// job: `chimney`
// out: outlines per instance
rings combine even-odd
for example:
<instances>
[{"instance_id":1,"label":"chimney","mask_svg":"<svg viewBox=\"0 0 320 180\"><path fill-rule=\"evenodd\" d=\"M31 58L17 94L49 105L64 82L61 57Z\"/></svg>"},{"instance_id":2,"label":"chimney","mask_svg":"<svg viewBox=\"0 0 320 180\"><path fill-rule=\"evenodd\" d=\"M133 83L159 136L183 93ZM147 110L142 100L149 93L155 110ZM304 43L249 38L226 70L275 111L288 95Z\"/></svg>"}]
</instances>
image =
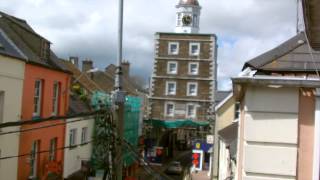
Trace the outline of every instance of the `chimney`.
<instances>
[{"instance_id":1,"label":"chimney","mask_svg":"<svg viewBox=\"0 0 320 180\"><path fill-rule=\"evenodd\" d=\"M93 69L93 61L89 59L84 59L86 60L82 61L82 72L87 72L89 70Z\"/></svg>"},{"instance_id":2,"label":"chimney","mask_svg":"<svg viewBox=\"0 0 320 180\"><path fill-rule=\"evenodd\" d=\"M122 67L123 77L125 78L129 78L130 72L130 63L127 61L123 61L121 67Z\"/></svg>"},{"instance_id":3,"label":"chimney","mask_svg":"<svg viewBox=\"0 0 320 180\"><path fill-rule=\"evenodd\" d=\"M79 58L75 56L70 56L69 59L70 62L78 68L79 68Z\"/></svg>"}]
</instances>

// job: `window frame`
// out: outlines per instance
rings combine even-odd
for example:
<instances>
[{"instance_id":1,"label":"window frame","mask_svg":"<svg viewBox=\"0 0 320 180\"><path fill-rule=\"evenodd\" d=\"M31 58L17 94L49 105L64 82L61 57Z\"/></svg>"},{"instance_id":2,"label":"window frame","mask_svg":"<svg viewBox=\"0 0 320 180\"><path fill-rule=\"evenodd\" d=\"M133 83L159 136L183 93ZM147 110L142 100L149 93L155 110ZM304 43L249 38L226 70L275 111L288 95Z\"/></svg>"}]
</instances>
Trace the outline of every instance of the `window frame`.
<instances>
[{"instance_id":1,"label":"window frame","mask_svg":"<svg viewBox=\"0 0 320 180\"><path fill-rule=\"evenodd\" d=\"M60 97L61 91L60 93L61 88L61 84L57 81L55 81L53 85L53 89L52 104L52 115L56 116L57 115L59 114L59 107L60 101Z\"/></svg>"},{"instance_id":2,"label":"window frame","mask_svg":"<svg viewBox=\"0 0 320 180\"><path fill-rule=\"evenodd\" d=\"M167 64L167 74L177 74L178 72L178 63L175 61L168 61ZM171 64L175 64L175 71L173 72L170 71L170 66Z\"/></svg>"},{"instance_id":3,"label":"window frame","mask_svg":"<svg viewBox=\"0 0 320 180\"><path fill-rule=\"evenodd\" d=\"M188 82L187 85L187 96L197 96L198 94L198 83L196 82ZM190 91L190 87L191 85L195 85L195 94L191 94Z\"/></svg>"},{"instance_id":4,"label":"window frame","mask_svg":"<svg viewBox=\"0 0 320 180\"><path fill-rule=\"evenodd\" d=\"M82 127L81 132L81 144L84 144L88 142L88 127Z\"/></svg>"},{"instance_id":5,"label":"window frame","mask_svg":"<svg viewBox=\"0 0 320 180\"><path fill-rule=\"evenodd\" d=\"M179 42L169 42L168 45L168 54L171 55L178 55L179 53ZM171 45L176 45L177 47L177 48L176 52L172 52L171 49Z\"/></svg>"},{"instance_id":6,"label":"window frame","mask_svg":"<svg viewBox=\"0 0 320 180\"><path fill-rule=\"evenodd\" d=\"M69 130L69 146L72 147L76 146L77 142L76 143L77 139L77 128L73 128Z\"/></svg>"},{"instance_id":7,"label":"window frame","mask_svg":"<svg viewBox=\"0 0 320 180\"><path fill-rule=\"evenodd\" d=\"M165 105L164 113L166 117L174 117L175 113L175 103L173 102L166 102ZM167 107L168 105L172 105L173 109L172 110L172 114L168 114L168 110Z\"/></svg>"},{"instance_id":8,"label":"window frame","mask_svg":"<svg viewBox=\"0 0 320 180\"><path fill-rule=\"evenodd\" d=\"M30 164L30 173L29 178L36 178L37 176L37 172L39 164L38 165L39 160L38 157L39 159L39 154L40 140L35 140L34 142L33 140L31 147Z\"/></svg>"},{"instance_id":9,"label":"window frame","mask_svg":"<svg viewBox=\"0 0 320 180\"><path fill-rule=\"evenodd\" d=\"M176 95L177 85L178 84L174 81L166 81L166 90L165 95L169 96L173 96ZM174 84L174 93L170 94L169 91L169 84Z\"/></svg>"},{"instance_id":10,"label":"window frame","mask_svg":"<svg viewBox=\"0 0 320 180\"><path fill-rule=\"evenodd\" d=\"M192 62L188 64L188 74L191 75L198 75L199 73L199 63L197 62ZM197 66L196 73L192 73L191 68L192 65L196 65Z\"/></svg>"},{"instance_id":11,"label":"window frame","mask_svg":"<svg viewBox=\"0 0 320 180\"><path fill-rule=\"evenodd\" d=\"M186 105L186 117L189 118L196 118L197 112L197 106L195 104L189 103L187 104ZM192 106L194 107L193 114L194 115L189 115L189 107Z\"/></svg>"},{"instance_id":12,"label":"window frame","mask_svg":"<svg viewBox=\"0 0 320 180\"><path fill-rule=\"evenodd\" d=\"M3 123L4 122L4 118L5 106L4 108L5 104L5 91L0 91L0 123ZM1 128L0 131L1 133Z\"/></svg>"},{"instance_id":13,"label":"window frame","mask_svg":"<svg viewBox=\"0 0 320 180\"><path fill-rule=\"evenodd\" d=\"M192 56L199 56L200 54L201 46L199 42L193 42L189 43L189 55ZM198 48L198 49L197 53L192 53L192 46L197 46Z\"/></svg>"},{"instance_id":14,"label":"window frame","mask_svg":"<svg viewBox=\"0 0 320 180\"><path fill-rule=\"evenodd\" d=\"M34 94L33 99L34 97L33 104L33 115L34 117L42 115L41 114L42 106L42 102L43 86L43 80L41 79L37 79L36 81L35 79L34 90ZM39 87L36 87L37 82L39 82ZM37 96L37 92L36 90L38 88L39 93ZM35 100L37 97L37 101ZM36 104L37 102L37 106ZM38 108L35 108L36 107Z\"/></svg>"},{"instance_id":15,"label":"window frame","mask_svg":"<svg viewBox=\"0 0 320 180\"><path fill-rule=\"evenodd\" d=\"M56 160L57 150L57 137L54 138L53 137L50 141L50 144L49 149L50 147L49 152L49 161L54 161Z\"/></svg>"}]
</instances>

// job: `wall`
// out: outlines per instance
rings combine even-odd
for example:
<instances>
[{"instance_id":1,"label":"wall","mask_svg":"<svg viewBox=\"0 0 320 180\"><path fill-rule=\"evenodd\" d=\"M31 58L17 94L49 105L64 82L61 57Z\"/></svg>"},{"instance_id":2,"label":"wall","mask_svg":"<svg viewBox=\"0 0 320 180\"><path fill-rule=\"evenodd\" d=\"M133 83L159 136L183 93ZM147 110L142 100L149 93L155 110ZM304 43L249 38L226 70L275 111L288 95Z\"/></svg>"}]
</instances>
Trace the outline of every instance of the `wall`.
<instances>
[{"instance_id":1,"label":"wall","mask_svg":"<svg viewBox=\"0 0 320 180\"><path fill-rule=\"evenodd\" d=\"M56 81L60 82L59 115L61 116L65 115L68 107L69 86L70 76L63 72L57 71L42 67L30 64L26 64L25 74L25 78L23 90L22 113L22 120L28 120L32 119L33 108L34 86L36 79L42 79L43 81L42 108L41 113L41 117L48 117L52 116L52 108L53 86L54 82ZM30 153L31 149L32 142L36 140L40 140L40 151L49 151L50 140L57 137L57 147L60 148L64 146L65 126L61 125L27 132L20 135L20 143L19 154L25 154ZM19 158L19 165L18 180L24 180L28 178L30 171L29 156L24 156ZM49 153L42 153L39 155L38 168L38 176L43 177L46 171L45 166L48 161ZM28 125L22 126L22 129L34 128L42 126L47 126L63 122L62 120L54 120L32 125ZM63 151L59 150L57 153L57 162L63 163Z\"/></svg>"},{"instance_id":2,"label":"wall","mask_svg":"<svg viewBox=\"0 0 320 180\"><path fill-rule=\"evenodd\" d=\"M90 160L92 148L92 143L86 143L73 148L67 149L65 149L64 166L64 170L63 177L66 178L73 173L81 169L81 161L86 161ZM70 144L69 135L70 130L75 128L77 129L76 144L81 144L81 138L82 128L84 127L88 127L88 142L92 140L93 127L94 123L94 119L92 118L86 117L87 120L81 121L74 123L70 123L66 125L66 129L65 133L66 135L65 146L69 146ZM72 121L80 119L78 118L75 118L71 119L66 120L68 121Z\"/></svg>"},{"instance_id":3,"label":"wall","mask_svg":"<svg viewBox=\"0 0 320 180\"><path fill-rule=\"evenodd\" d=\"M299 88L279 88L257 87L248 86L246 91L243 103L244 107L243 118L241 118L240 127L240 145L239 156L239 179L247 180L280 179L295 179L296 177L297 160L298 116L299 92Z\"/></svg>"},{"instance_id":4,"label":"wall","mask_svg":"<svg viewBox=\"0 0 320 180\"><path fill-rule=\"evenodd\" d=\"M218 132L224 128L230 125L234 121L235 113L235 101L234 97L230 97L219 109L216 110L217 118L215 124L215 133L214 140L215 144L214 149L214 162L213 164L214 172L213 172L215 179L218 175L218 162L220 158L219 156L218 158L219 150L219 137Z\"/></svg>"},{"instance_id":5,"label":"wall","mask_svg":"<svg viewBox=\"0 0 320 180\"><path fill-rule=\"evenodd\" d=\"M21 112L22 93L25 65L23 61L10 58L6 57L0 55L0 91L4 92L4 107L0 107L0 108L4 108L3 115L3 123L8 122L12 122L20 120ZM0 157L13 156L18 155L19 143L19 135L17 132L16 134L0 135L0 148L1 152ZM18 159L16 158L13 158L5 160L0 160L0 180L11 179L17 179ZM19 127L15 127L11 128L6 128L0 129L0 132L4 132L16 130L19 130Z\"/></svg>"}]
</instances>

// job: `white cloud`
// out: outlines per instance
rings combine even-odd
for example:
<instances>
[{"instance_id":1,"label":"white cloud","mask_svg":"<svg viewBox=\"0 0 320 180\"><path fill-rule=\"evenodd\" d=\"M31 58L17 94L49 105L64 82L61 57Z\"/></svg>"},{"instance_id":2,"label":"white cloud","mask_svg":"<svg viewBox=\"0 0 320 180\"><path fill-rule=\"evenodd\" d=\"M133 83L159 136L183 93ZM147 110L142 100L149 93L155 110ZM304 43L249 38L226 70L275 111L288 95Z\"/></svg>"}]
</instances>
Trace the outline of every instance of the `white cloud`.
<instances>
[{"instance_id":1,"label":"white cloud","mask_svg":"<svg viewBox=\"0 0 320 180\"><path fill-rule=\"evenodd\" d=\"M219 39L219 72L220 88L230 88L230 83L227 79L240 71L244 62L275 46L294 35L295 31L296 13L295 1L289 0L224 0L220 1L206 0L199 0L202 7L201 22L201 33L216 33ZM87 57L92 58L97 66L102 70L107 64L116 62L116 55L118 12L118 1L90 0L44 0L11 0L1 2L0 7L3 11L27 20L34 29L53 43L53 49L61 56L66 58L70 55L77 55L83 58ZM175 24L175 6L178 1L166 0L125 0L124 29L124 57L132 62L133 72L148 77L151 73L153 61L154 37L154 32L173 32Z\"/></svg>"}]
</instances>

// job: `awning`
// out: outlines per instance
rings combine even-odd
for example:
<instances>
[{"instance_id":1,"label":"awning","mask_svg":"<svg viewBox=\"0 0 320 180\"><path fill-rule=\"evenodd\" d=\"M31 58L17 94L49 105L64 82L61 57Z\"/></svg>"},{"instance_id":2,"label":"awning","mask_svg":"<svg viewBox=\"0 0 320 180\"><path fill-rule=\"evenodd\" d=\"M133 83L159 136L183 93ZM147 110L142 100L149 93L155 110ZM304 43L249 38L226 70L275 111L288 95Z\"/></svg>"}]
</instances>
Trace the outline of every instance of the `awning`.
<instances>
[{"instance_id":1,"label":"awning","mask_svg":"<svg viewBox=\"0 0 320 180\"><path fill-rule=\"evenodd\" d=\"M146 121L144 121L148 124L153 126L154 127L161 127L169 129L177 128L190 127L200 127L209 126L209 122L205 121L193 121L188 119L176 120L165 120L151 119Z\"/></svg>"},{"instance_id":2,"label":"awning","mask_svg":"<svg viewBox=\"0 0 320 180\"><path fill-rule=\"evenodd\" d=\"M232 124L219 131L218 133L220 137L224 142L225 140L225 143L229 144L233 141L237 139L238 131L238 122L236 122Z\"/></svg>"}]
</instances>

